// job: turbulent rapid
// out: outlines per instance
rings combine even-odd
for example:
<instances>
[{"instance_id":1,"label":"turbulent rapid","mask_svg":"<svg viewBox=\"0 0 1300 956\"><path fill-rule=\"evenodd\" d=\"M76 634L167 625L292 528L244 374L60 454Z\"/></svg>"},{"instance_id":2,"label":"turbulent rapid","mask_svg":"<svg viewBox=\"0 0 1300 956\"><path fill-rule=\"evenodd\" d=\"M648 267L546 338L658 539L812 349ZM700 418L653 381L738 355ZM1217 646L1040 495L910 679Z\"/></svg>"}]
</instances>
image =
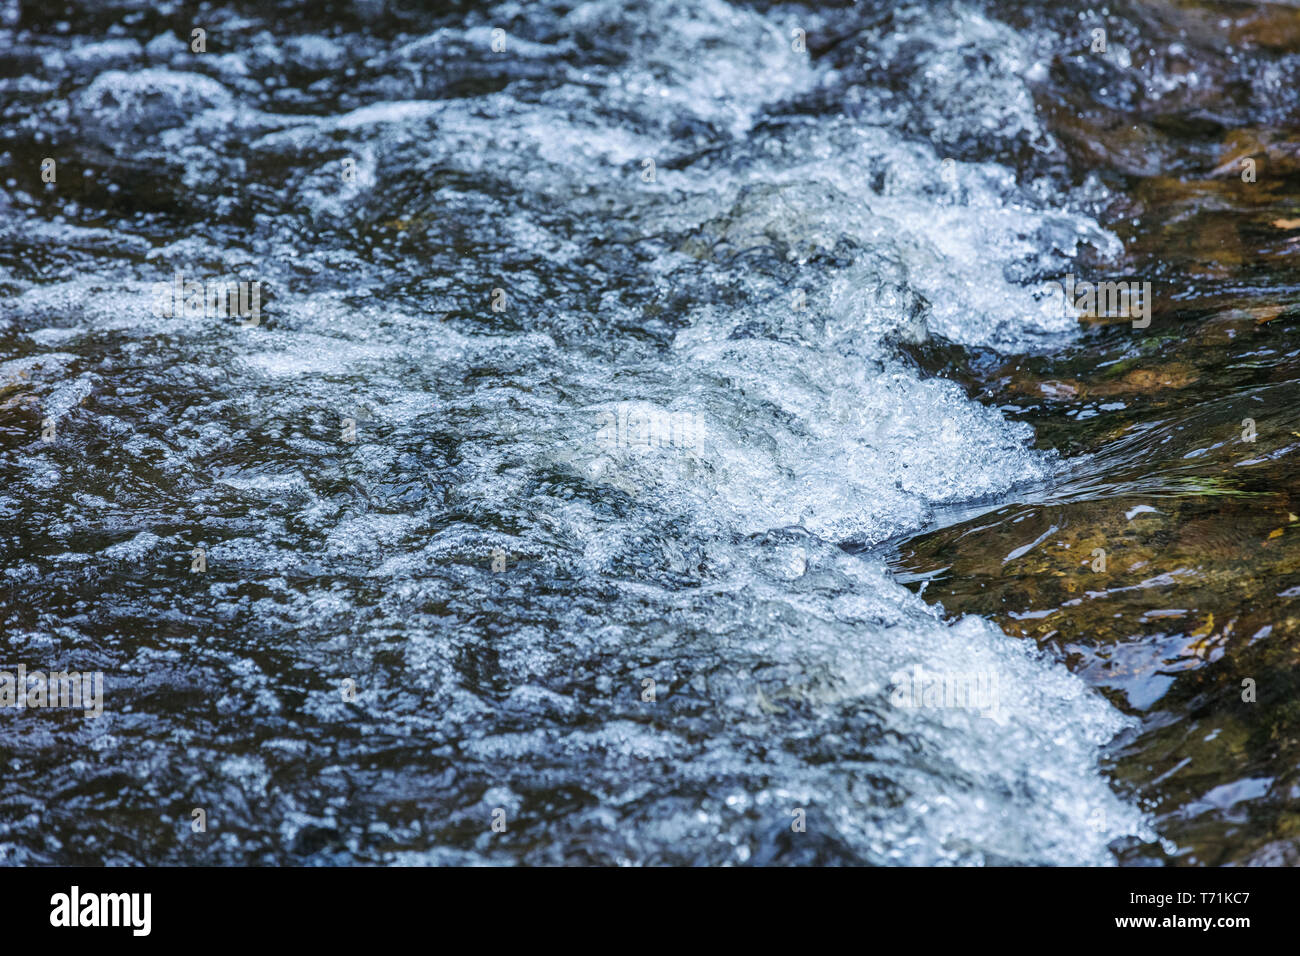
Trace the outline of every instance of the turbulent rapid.
<instances>
[{"instance_id":1,"label":"turbulent rapid","mask_svg":"<svg viewBox=\"0 0 1300 956\"><path fill-rule=\"evenodd\" d=\"M1040 119L1027 84L1066 37L1006 25L978 5L812 7L612 1L422 10L357 2L336 18L263 4L221 6L193 25L134 2L27 22L10 5L0 42L5 117L0 356L4 665L105 674L102 717L51 709L0 712L0 863L747 864L1114 864L1114 843L1156 841L1149 819L1104 776L1105 749L1137 724L1047 652L977 616L948 616L894 579L883 551L954 506L991 506L1014 489L1060 484L1069 459L1033 446L1033 430L916 362L912 347L939 343L995 356L1057 349L1078 327L1041 290L1082 261L1116 261L1122 243L1098 221L1107 186L1064 176L1065 150ZM935 704L917 675L981 675L981 701ZM257 282L259 308L210 309L210 288Z\"/></svg>"}]
</instances>

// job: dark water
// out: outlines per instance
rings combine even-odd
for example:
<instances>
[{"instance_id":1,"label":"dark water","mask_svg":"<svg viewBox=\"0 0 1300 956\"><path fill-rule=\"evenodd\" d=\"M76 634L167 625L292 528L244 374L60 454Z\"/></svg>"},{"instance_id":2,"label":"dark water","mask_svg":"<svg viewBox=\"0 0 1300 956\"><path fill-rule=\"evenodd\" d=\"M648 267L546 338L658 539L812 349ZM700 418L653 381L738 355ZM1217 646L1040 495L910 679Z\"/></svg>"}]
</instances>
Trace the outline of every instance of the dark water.
<instances>
[{"instance_id":1,"label":"dark water","mask_svg":"<svg viewBox=\"0 0 1300 956\"><path fill-rule=\"evenodd\" d=\"M5 666L104 674L103 714L0 707L0 862L13 863L682 863L1057 864L1286 862L1297 853L1297 742L1293 478L1297 229L1297 9L1190 4L956 4L821 6L707 3L221 5L204 12L132 3L1 7L0 548ZM1151 325L1081 318L1043 291L1065 275L1152 282ZM183 283L257 282L257 313L157 307L178 273ZM898 693L915 672L978 679L979 698L942 706ZM1257 159L1256 182L1241 181L1240 158Z\"/></svg>"}]
</instances>

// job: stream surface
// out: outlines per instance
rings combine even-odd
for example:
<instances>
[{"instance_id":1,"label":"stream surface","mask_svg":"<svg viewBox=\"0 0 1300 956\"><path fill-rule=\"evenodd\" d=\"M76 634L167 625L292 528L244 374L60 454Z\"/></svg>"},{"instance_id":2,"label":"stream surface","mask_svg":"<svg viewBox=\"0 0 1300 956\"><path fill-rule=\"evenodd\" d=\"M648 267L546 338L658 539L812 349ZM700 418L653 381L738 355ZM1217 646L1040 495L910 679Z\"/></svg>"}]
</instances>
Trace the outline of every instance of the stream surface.
<instances>
[{"instance_id":1,"label":"stream surface","mask_svg":"<svg viewBox=\"0 0 1300 956\"><path fill-rule=\"evenodd\" d=\"M286 4L137 2L14 4L0 7L0 666L104 674L103 714L0 707L0 864L1277 864L1300 860L1300 504L1291 456L1300 449L1300 137L1300 8L1260 4L1039 2L818 5L704 2ZM1151 324L1078 315L1046 290L1066 277L1152 283ZM256 308L242 317L171 302L173 283L257 283ZM900 694L900 680L919 673L978 682L978 700Z\"/></svg>"}]
</instances>

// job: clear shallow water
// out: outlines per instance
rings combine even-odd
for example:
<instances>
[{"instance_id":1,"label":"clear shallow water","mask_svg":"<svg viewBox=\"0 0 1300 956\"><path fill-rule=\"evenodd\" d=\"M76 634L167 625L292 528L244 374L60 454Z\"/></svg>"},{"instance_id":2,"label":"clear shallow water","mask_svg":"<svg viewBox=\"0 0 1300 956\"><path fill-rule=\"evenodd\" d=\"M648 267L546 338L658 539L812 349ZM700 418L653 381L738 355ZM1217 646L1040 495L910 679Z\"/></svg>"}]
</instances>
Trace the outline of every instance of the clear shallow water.
<instances>
[{"instance_id":1,"label":"clear shallow water","mask_svg":"<svg viewBox=\"0 0 1300 956\"><path fill-rule=\"evenodd\" d=\"M0 859L9 863L1114 863L1111 845L1155 842L1152 824L1100 771L1104 748L1137 724L1047 653L975 616L951 620L895 580L875 547L921 530L950 508L1064 480L1070 462L1032 446L1033 430L919 366L907 347L939 341L1005 355L1063 348L1078 332L1036 289L1079 263L1118 263L1121 242L1097 221L1112 192L1096 176L1067 176L1068 151L1041 120L1030 89L1053 53L1078 40L967 5L820 10L667 3L389 10L354 4L328 16L232 5L207 18L208 53L185 50L190 24L144 5L67 11L66 27L15 20L0 42L6 69L0 357L5 662L105 672L105 716L90 722L60 711L0 713ZM263 321L154 315L154 286L185 277L261 281ZM998 711L896 706L896 675L914 669L996 675ZM624 409L686 427L691 439L642 448L608 434ZM57 183L40 183L43 157L58 159ZM194 807L208 812L208 833L189 831ZM794 28L807 30L811 55L791 49ZM207 571L190 573L191 549L206 549ZM793 810L807 811L807 833L791 832Z\"/></svg>"}]
</instances>

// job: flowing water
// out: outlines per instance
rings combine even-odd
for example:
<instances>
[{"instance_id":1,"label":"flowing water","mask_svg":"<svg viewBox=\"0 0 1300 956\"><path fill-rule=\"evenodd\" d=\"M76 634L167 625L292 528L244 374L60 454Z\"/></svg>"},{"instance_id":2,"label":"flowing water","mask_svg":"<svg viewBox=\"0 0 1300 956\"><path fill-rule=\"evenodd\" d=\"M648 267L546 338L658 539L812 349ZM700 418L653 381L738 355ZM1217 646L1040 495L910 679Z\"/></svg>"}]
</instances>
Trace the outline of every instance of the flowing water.
<instances>
[{"instance_id":1,"label":"flowing water","mask_svg":"<svg viewBox=\"0 0 1300 956\"><path fill-rule=\"evenodd\" d=\"M1287 455L1300 448L1297 386L1295 236L1300 10L1226 4L969 3L818 5L706 2L221 4L203 12L145 2L23 6L0 5L0 204L1 665L105 675L102 717L63 709L0 709L0 861L8 863L1049 864L1286 861L1299 845L1294 605L1300 586ZM1083 321L1043 288L1065 275L1152 280L1151 326ZM917 674L978 678L979 695L943 707L904 686ZM256 283L240 315L220 314L204 296L224 282ZM1241 182L1240 158L1258 157L1258 180ZM1242 678L1258 682L1257 702L1238 701Z\"/></svg>"}]
</instances>

